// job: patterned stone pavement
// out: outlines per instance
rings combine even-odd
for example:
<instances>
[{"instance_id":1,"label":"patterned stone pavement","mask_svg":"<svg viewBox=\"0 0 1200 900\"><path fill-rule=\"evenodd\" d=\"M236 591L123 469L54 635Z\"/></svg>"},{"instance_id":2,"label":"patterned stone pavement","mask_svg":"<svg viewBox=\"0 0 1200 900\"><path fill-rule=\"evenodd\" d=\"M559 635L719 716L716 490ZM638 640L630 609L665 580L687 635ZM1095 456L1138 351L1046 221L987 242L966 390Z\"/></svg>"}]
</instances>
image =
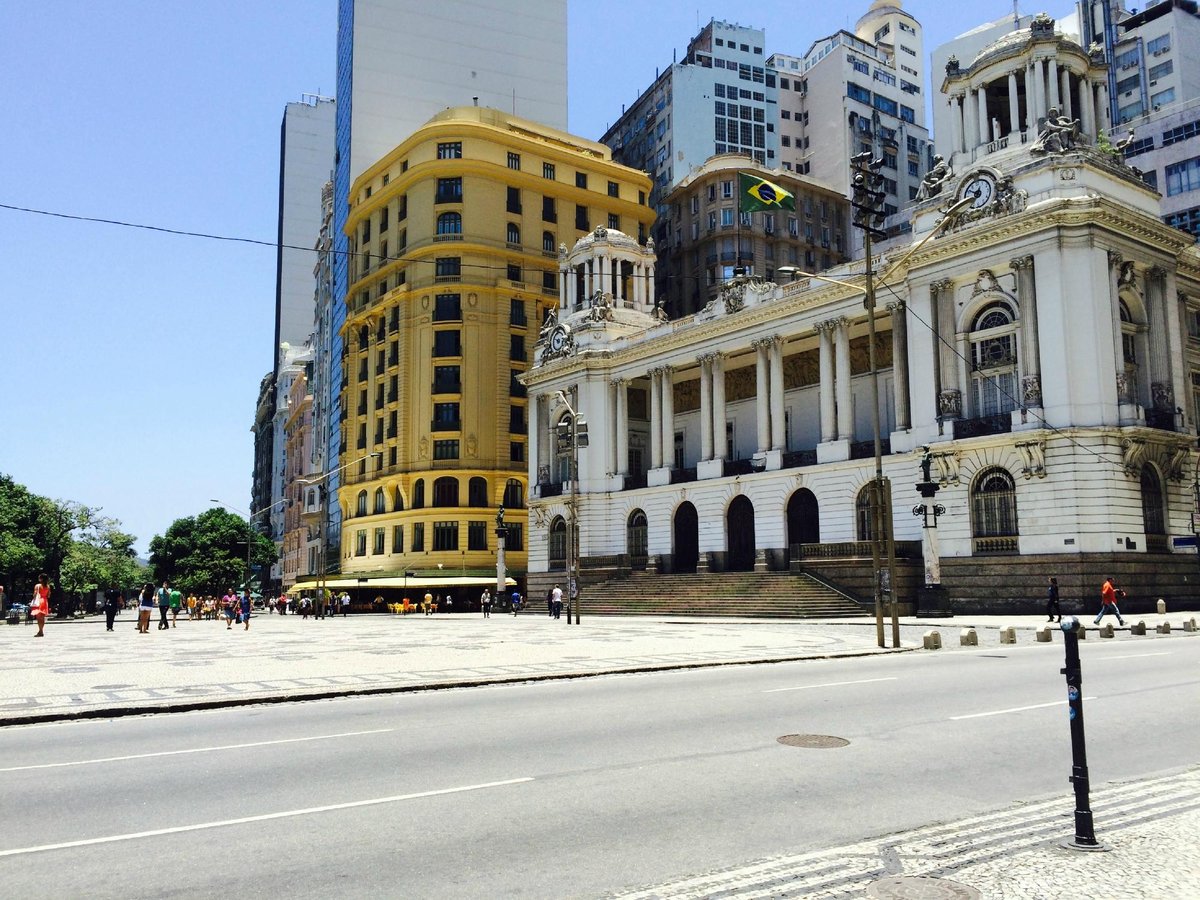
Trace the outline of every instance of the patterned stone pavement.
<instances>
[{"instance_id":1,"label":"patterned stone pavement","mask_svg":"<svg viewBox=\"0 0 1200 900\"><path fill-rule=\"evenodd\" d=\"M1108 852L1084 852L1062 846L1074 836L1073 795L1017 805L990 814L880 837L838 848L766 858L738 866L614 895L622 900L715 900L719 898L848 898L869 897L1013 900L1193 900L1200 895L1200 859L1194 841L1200 827L1200 772L1200 768L1156 778L1092 787L1091 798L1096 834Z\"/></svg>"}]
</instances>

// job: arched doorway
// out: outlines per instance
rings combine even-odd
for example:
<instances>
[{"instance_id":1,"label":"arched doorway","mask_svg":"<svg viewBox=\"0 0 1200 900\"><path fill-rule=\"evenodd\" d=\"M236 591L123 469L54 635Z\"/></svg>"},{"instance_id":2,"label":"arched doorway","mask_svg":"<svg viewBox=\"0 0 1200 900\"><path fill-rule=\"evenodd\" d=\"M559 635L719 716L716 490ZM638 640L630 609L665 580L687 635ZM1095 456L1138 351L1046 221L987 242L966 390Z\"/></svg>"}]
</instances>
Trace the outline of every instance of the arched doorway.
<instances>
[{"instance_id":1,"label":"arched doorway","mask_svg":"<svg viewBox=\"0 0 1200 900\"><path fill-rule=\"evenodd\" d=\"M673 522L673 573L695 573L699 557L698 544L698 516L695 507L689 502L685 501L677 508Z\"/></svg>"},{"instance_id":2,"label":"arched doorway","mask_svg":"<svg viewBox=\"0 0 1200 900\"><path fill-rule=\"evenodd\" d=\"M790 495L786 510L786 533L788 546L803 544L820 543L819 510L817 499L811 490L803 488Z\"/></svg>"},{"instance_id":3,"label":"arched doorway","mask_svg":"<svg viewBox=\"0 0 1200 900\"><path fill-rule=\"evenodd\" d=\"M642 571L646 568L648 552L648 523L644 512L640 509L635 509L627 519L627 551L630 557L631 568L636 571Z\"/></svg>"},{"instance_id":4,"label":"arched doorway","mask_svg":"<svg viewBox=\"0 0 1200 900\"><path fill-rule=\"evenodd\" d=\"M727 549L726 566L727 571L753 571L755 558L755 529L753 504L746 496L738 495L729 505L726 516Z\"/></svg>"}]
</instances>

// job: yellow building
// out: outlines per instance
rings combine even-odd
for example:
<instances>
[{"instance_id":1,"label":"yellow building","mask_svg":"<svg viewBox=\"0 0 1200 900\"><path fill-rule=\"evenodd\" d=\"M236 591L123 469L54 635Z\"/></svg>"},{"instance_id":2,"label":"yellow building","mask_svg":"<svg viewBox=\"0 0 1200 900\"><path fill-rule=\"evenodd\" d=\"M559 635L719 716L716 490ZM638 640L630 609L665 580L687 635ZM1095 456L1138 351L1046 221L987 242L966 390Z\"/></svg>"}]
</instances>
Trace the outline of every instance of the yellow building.
<instances>
[{"instance_id":1,"label":"yellow building","mask_svg":"<svg viewBox=\"0 0 1200 900\"><path fill-rule=\"evenodd\" d=\"M527 399L518 377L527 369L545 309L558 305L559 250L601 225L646 238L655 215L645 204L652 183L646 175L613 162L606 146L485 107L445 109L353 183L347 230L352 255L343 359L341 464L350 464L338 493L342 514L341 577L396 587L407 571L416 572L423 586L464 587L495 576L497 507L506 507L508 573L520 577L526 569Z\"/></svg>"}]
</instances>

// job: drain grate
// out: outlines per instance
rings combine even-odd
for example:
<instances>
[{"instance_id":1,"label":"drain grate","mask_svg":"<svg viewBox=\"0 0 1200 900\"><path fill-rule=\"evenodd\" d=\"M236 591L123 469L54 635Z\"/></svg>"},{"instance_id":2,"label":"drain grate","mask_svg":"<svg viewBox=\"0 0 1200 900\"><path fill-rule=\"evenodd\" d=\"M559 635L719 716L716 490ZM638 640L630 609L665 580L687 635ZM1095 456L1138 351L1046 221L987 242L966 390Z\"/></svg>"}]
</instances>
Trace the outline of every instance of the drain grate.
<instances>
[{"instance_id":1,"label":"drain grate","mask_svg":"<svg viewBox=\"0 0 1200 900\"><path fill-rule=\"evenodd\" d=\"M850 742L846 739L834 736L811 734L791 734L779 737L777 741L786 746L802 748L819 749L839 748L847 746Z\"/></svg>"},{"instance_id":2,"label":"drain grate","mask_svg":"<svg viewBox=\"0 0 1200 900\"><path fill-rule=\"evenodd\" d=\"M866 896L875 900L980 900L982 893L975 889L950 880L919 876L891 876L874 882L867 886Z\"/></svg>"}]
</instances>

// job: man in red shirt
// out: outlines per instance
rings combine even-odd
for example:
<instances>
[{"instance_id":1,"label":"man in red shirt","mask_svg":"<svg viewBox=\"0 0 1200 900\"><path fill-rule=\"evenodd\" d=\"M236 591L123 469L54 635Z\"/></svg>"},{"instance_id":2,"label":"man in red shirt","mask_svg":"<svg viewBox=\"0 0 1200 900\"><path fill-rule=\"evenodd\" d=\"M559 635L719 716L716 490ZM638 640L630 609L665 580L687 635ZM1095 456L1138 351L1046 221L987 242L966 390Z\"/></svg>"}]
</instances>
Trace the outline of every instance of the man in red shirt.
<instances>
[{"instance_id":1,"label":"man in red shirt","mask_svg":"<svg viewBox=\"0 0 1200 900\"><path fill-rule=\"evenodd\" d=\"M1124 622L1117 605L1117 600L1124 598L1125 592L1117 588L1113 577L1109 575L1102 587L1102 607L1095 620L1095 624L1099 624L1106 612L1112 612L1118 619L1119 624L1123 626Z\"/></svg>"}]
</instances>

